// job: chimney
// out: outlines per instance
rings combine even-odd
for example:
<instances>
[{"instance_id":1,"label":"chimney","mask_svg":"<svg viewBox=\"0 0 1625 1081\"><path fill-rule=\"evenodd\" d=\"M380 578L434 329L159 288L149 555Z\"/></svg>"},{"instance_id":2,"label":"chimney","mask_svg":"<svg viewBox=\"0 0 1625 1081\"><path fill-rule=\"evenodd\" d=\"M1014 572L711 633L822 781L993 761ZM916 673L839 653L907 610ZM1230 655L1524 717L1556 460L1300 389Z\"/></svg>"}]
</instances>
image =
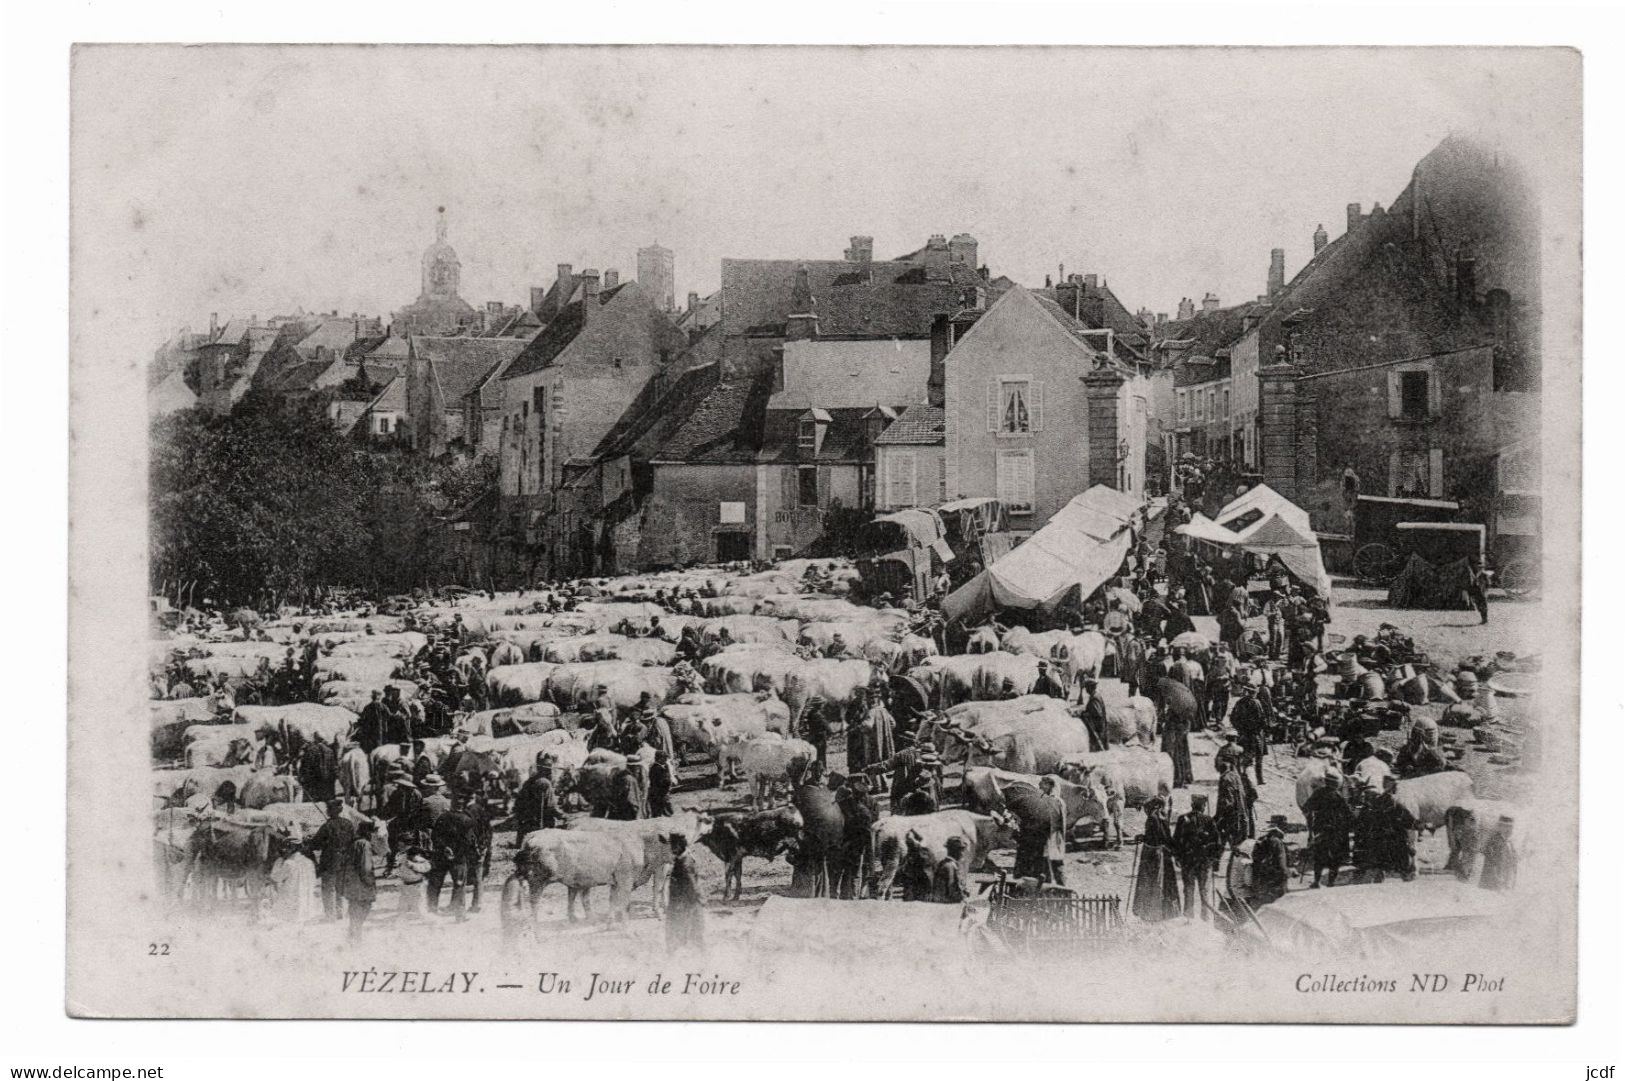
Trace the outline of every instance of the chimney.
<instances>
[{"instance_id":1,"label":"chimney","mask_svg":"<svg viewBox=\"0 0 1625 1081\"><path fill-rule=\"evenodd\" d=\"M1207 292L1202 301L1202 310L1206 312L1218 311L1221 306L1219 297L1211 292Z\"/></svg>"},{"instance_id":2,"label":"chimney","mask_svg":"<svg viewBox=\"0 0 1625 1081\"><path fill-rule=\"evenodd\" d=\"M218 312L212 312L210 316L209 331L211 340L218 336L219 328L219 317Z\"/></svg>"},{"instance_id":3,"label":"chimney","mask_svg":"<svg viewBox=\"0 0 1625 1081\"><path fill-rule=\"evenodd\" d=\"M1195 311L1194 301L1187 297L1182 297L1177 308L1176 319L1179 321L1184 321L1194 317Z\"/></svg>"},{"instance_id":4,"label":"chimney","mask_svg":"<svg viewBox=\"0 0 1625 1081\"><path fill-rule=\"evenodd\" d=\"M1456 278L1457 296L1460 303L1465 306L1473 305L1477 302L1476 283L1476 259L1469 255L1459 256L1456 262Z\"/></svg>"},{"instance_id":5,"label":"chimney","mask_svg":"<svg viewBox=\"0 0 1625 1081\"><path fill-rule=\"evenodd\" d=\"M937 314L933 319L931 331L927 391L927 403L941 408L945 401L945 360L953 345L951 317L945 314Z\"/></svg>"},{"instance_id":6,"label":"chimney","mask_svg":"<svg viewBox=\"0 0 1625 1081\"><path fill-rule=\"evenodd\" d=\"M1054 287L1056 302L1068 315L1077 318L1081 316L1081 284L1076 274L1071 279L1058 282Z\"/></svg>"},{"instance_id":7,"label":"chimney","mask_svg":"<svg viewBox=\"0 0 1625 1081\"><path fill-rule=\"evenodd\" d=\"M850 239L850 246L845 253L846 261L863 264L871 263L873 256L873 236L854 235Z\"/></svg>"},{"instance_id":8,"label":"chimney","mask_svg":"<svg viewBox=\"0 0 1625 1081\"><path fill-rule=\"evenodd\" d=\"M1158 312L1155 317L1155 324L1158 328L1165 326L1169 319L1167 313Z\"/></svg>"},{"instance_id":9,"label":"chimney","mask_svg":"<svg viewBox=\"0 0 1625 1081\"><path fill-rule=\"evenodd\" d=\"M1361 219L1361 204L1356 202L1347 204L1347 232L1351 233L1359 226Z\"/></svg>"},{"instance_id":10,"label":"chimney","mask_svg":"<svg viewBox=\"0 0 1625 1081\"><path fill-rule=\"evenodd\" d=\"M1091 273L1082 276L1082 282L1087 291L1092 291L1098 288L1099 278L1097 274Z\"/></svg>"},{"instance_id":11,"label":"chimney","mask_svg":"<svg viewBox=\"0 0 1625 1081\"><path fill-rule=\"evenodd\" d=\"M567 300L569 292L573 291L573 284L572 277L573 269L572 264L560 263L557 267L557 280L561 287L561 291L566 294L560 300Z\"/></svg>"},{"instance_id":12,"label":"chimney","mask_svg":"<svg viewBox=\"0 0 1625 1081\"><path fill-rule=\"evenodd\" d=\"M538 313L544 303L547 291L546 287L531 286L529 291L530 293L530 302L529 307L532 313Z\"/></svg>"},{"instance_id":13,"label":"chimney","mask_svg":"<svg viewBox=\"0 0 1625 1081\"><path fill-rule=\"evenodd\" d=\"M948 241L943 234L933 234L928 240L924 250L924 263L927 278L940 280L948 277L949 253Z\"/></svg>"},{"instance_id":14,"label":"chimney","mask_svg":"<svg viewBox=\"0 0 1625 1081\"><path fill-rule=\"evenodd\" d=\"M590 320L596 313L592 310L598 307L599 287L600 283L598 270L594 269L584 269L580 275L583 296L582 303L582 314L583 322Z\"/></svg>"},{"instance_id":15,"label":"chimney","mask_svg":"<svg viewBox=\"0 0 1625 1081\"><path fill-rule=\"evenodd\" d=\"M949 242L949 263L962 263L973 269L978 266L978 242L973 236L967 233L962 233L954 236Z\"/></svg>"},{"instance_id":16,"label":"chimney","mask_svg":"<svg viewBox=\"0 0 1625 1081\"><path fill-rule=\"evenodd\" d=\"M1284 249L1277 248L1271 250L1266 295L1272 300L1279 296L1284 290L1285 281L1284 266Z\"/></svg>"},{"instance_id":17,"label":"chimney","mask_svg":"<svg viewBox=\"0 0 1625 1081\"><path fill-rule=\"evenodd\" d=\"M1313 236L1313 252L1318 255L1328 242L1328 235L1323 224L1319 224Z\"/></svg>"},{"instance_id":18,"label":"chimney","mask_svg":"<svg viewBox=\"0 0 1625 1081\"><path fill-rule=\"evenodd\" d=\"M1385 212L1380 203L1373 203L1369 216L1372 218L1378 218L1384 216Z\"/></svg>"},{"instance_id":19,"label":"chimney","mask_svg":"<svg viewBox=\"0 0 1625 1081\"><path fill-rule=\"evenodd\" d=\"M691 313L697 309L699 302L699 293L692 291L688 293L686 310Z\"/></svg>"},{"instance_id":20,"label":"chimney","mask_svg":"<svg viewBox=\"0 0 1625 1081\"><path fill-rule=\"evenodd\" d=\"M605 290L615 289L620 283L618 269L612 268L604 271L603 284Z\"/></svg>"}]
</instances>

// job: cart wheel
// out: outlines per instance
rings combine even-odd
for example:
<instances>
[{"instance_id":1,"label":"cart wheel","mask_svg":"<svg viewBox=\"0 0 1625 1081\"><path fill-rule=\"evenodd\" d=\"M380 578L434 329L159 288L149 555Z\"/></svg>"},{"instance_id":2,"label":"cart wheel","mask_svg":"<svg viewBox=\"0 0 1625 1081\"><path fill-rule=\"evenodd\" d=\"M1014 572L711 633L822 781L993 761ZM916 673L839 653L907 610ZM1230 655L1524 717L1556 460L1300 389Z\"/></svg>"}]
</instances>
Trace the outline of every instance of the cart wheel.
<instances>
[{"instance_id":1,"label":"cart wheel","mask_svg":"<svg viewBox=\"0 0 1625 1081\"><path fill-rule=\"evenodd\" d=\"M1387 545L1380 543L1371 543L1361 547L1354 555L1354 569L1362 579L1378 581L1384 581L1394 574L1395 555Z\"/></svg>"},{"instance_id":2,"label":"cart wheel","mask_svg":"<svg viewBox=\"0 0 1625 1081\"><path fill-rule=\"evenodd\" d=\"M1539 586L1538 569L1532 564L1522 561L1514 561L1505 565L1497 575L1498 584L1510 595L1521 597L1537 590Z\"/></svg>"}]
</instances>

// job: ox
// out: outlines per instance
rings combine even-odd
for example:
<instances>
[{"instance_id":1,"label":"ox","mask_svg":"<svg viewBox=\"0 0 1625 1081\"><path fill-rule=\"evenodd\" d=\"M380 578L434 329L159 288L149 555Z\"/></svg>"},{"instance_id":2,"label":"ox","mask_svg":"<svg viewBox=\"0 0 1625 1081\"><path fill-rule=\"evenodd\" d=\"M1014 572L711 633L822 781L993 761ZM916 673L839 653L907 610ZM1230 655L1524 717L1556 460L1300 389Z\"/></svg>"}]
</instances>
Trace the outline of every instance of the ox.
<instances>
[{"instance_id":1,"label":"ox","mask_svg":"<svg viewBox=\"0 0 1625 1081\"><path fill-rule=\"evenodd\" d=\"M730 883L733 888L732 899L739 900L742 890L743 861L748 856L772 861L782 854L793 860L804 823L800 813L792 806L763 811L723 813L709 820L709 828L697 840L725 865L721 897L728 900Z\"/></svg>"}]
</instances>

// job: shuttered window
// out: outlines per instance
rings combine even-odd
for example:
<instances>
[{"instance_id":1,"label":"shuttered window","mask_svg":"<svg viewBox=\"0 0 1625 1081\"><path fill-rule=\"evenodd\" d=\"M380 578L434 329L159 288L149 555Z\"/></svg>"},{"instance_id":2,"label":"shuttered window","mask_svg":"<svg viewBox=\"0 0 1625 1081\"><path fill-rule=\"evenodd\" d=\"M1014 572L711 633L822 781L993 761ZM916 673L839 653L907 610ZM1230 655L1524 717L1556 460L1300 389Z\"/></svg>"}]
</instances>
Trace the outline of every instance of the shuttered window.
<instances>
[{"instance_id":1,"label":"shuttered window","mask_svg":"<svg viewBox=\"0 0 1625 1081\"><path fill-rule=\"evenodd\" d=\"M916 458L913 452L894 452L887 454L886 502L889 507L905 508L917 506L917 487Z\"/></svg>"},{"instance_id":2,"label":"shuttered window","mask_svg":"<svg viewBox=\"0 0 1625 1081\"><path fill-rule=\"evenodd\" d=\"M1032 450L1012 450L997 452L997 496L1014 513L1030 513L1033 507L1034 495L1034 461Z\"/></svg>"},{"instance_id":3,"label":"shuttered window","mask_svg":"<svg viewBox=\"0 0 1625 1081\"><path fill-rule=\"evenodd\" d=\"M1002 376L990 380L987 389L987 426L989 431L1004 435L1024 435L1043 430L1044 420L1044 384L1027 376Z\"/></svg>"},{"instance_id":4,"label":"shuttered window","mask_svg":"<svg viewBox=\"0 0 1625 1081\"><path fill-rule=\"evenodd\" d=\"M780 506L787 509L795 507L799 504L798 487L798 470L794 468L784 468L779 471L781 480Z\"/></svg>"}]
</instances>

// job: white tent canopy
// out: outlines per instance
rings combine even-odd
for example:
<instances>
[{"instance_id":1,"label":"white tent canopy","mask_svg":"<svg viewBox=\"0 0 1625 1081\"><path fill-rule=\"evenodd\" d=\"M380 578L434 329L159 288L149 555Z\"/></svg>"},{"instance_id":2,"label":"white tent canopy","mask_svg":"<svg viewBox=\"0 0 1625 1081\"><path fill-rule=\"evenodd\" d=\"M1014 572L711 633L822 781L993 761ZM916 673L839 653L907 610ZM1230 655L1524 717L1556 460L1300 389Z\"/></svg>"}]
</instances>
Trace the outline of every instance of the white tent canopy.
<instances>
[{"instance_id":1,"label":"white tent canopy","mask_svg":"<svg viewBox=\"0 0 1625 1081\"><path fill-rule=\"evenodd\" d=\"M1055 607L1075 585L1085 597L1107 581L1121 565L1132 541L1130 528L1140 510L1138 499L1099 485L1074 498L1031 537L944 599L941 610L949 620L1005 608Z\"/></svg>"},{"instance_id":2,"label":"white tent canopy","mask_svg":"<svg viewBox=\"0 0 1625 1081\"><path fill-rule=\"evenodd\" d=\"M1267 558L1274 556L1299 580L1310 585L1326 598L1331 596L1330 578L1325 569L1317 536L1305 511L1266 485L1258 485L1224 507L1213 520L1198 515L1176 531L1198 540L1236 547ZM1256 512L1261 516L1237 531L1233 525L1251 512Z\"/></svg>"}]
</instances>

